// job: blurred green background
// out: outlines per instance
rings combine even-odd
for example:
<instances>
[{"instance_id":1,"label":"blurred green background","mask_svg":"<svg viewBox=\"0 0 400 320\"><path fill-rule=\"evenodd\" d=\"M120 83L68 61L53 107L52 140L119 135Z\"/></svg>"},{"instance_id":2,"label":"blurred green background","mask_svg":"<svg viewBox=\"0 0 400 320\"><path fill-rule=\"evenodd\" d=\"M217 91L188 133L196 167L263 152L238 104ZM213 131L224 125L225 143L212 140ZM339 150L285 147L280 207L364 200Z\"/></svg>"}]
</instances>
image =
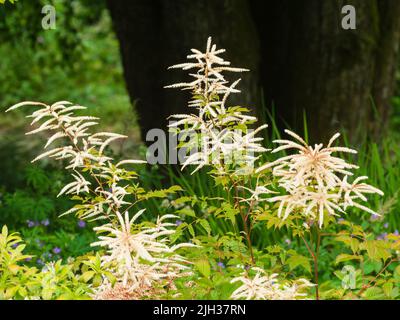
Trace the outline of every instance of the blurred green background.
<instances>
[{"instance_id":1,"label":"blurred green background","mask_svg":"<svg viewBox=\"0 0 400 320\"><path fill-rule=\"evenodd\" d=\"M53 1L57 14L57 30L42 30L40 9L48 2L40 0L31 2L21 0L14 4L0 5L0 96L0 198L0 225L7 224L9 228L21 232L28 245L27 252L37 255L31 263L39 264L60 257L77 256L89 250L88 244L93 240L92 226L70 216L59 219L59 215L71 206L71 202L65 198L56 199L56 195L69 178L63 168L56 163L46 160L33 164L29 164L41 147L45 138L37 136L27 139L22 134L29 130L24 111L8 114L2 113L10 106L21 101L31 100L49 103L61 100L68 100L88 107L87 113L101 118L101 129L128 135L129 139L115 148L115 157L134 158L143 155L144 145L141 140L137 114L126 89L118 41L113 29L110 14L105 1L77 1L63 0ZM377 138L364 134L355 146L359 153L355 160L362 168L360 173L369 176L371 184L376 185L385 192L385 197L376 200L372 208L382 214L382 218L372 224L369 215L356 213L350 218L360 221L366 229L371 228L379 237L389 232L396 232L400 227L399 200L400 182L400 63L396 76L396 90L390 101L392 109L387 131ZM207 196L207 191L214 187L203 172L192 175L154 167L145 169L139 174L146 187L166 187L170 184L181 184L188 193ZM261 108L261 121L273 124L265 136L267 145L279 135L280 128L275 123L274 111L270 106ZM281 235L255 231L255 242L261 247L284 239ZM212 224L215 233L226 232L230 227ZM302 118L298 122L304 123L303 130L307 132L307 121ZM374 121L381 121L378 110ZM184 57L174 56L175 63ZM270 105L270 101L262 101L263 105ZM349 139L345 136L346 144Z\"/></svg>"},{"instance_id":2,"label":"blurred green background","mask_svg":"<svg viewBox=\"0 0 400 320\"><path fill-rule=\"evenodd\" d=\"M55 1L57 13L57 30L42 30L41 25L41 8L47 1L36 1L19 8L22 3L0 7L0 108L1 112L0 123L0 225L7 224L10 228L20 231L27 240L29 252L36 254L35 264L61 257L76 256L89 250L88 244L92 241L93 233L90 227L72 217L57 219L58 215L70 207L72 202L65 198L55 200L59 190L69 179L68 174L56 162L46 161L31 165L30 161L43 146L44 137L32 137L27 139L23 136L29 125L24 112L8 114L4 113L5 109L16 102L27 100L43 101L50 103L61 100L69 100L88 107L88 113L102 118L101 126L104 131L113 131L127 134L130 138L118 151L136 158L140 141L135 117L123 80L118 43L112 29L110 17L104 3L84 2L73 1L73 7L69 6L70 1Z\"/></svg>"}]
</instances>

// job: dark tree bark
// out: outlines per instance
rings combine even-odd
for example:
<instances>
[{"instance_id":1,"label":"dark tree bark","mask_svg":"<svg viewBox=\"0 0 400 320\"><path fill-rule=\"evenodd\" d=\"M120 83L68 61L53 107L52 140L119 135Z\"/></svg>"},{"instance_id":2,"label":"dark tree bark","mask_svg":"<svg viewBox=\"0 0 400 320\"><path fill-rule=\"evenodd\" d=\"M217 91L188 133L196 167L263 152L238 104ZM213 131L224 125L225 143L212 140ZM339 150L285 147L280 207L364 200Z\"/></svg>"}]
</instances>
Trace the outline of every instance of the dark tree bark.
<instances>
[{"instance_id":1,"label":"dark tree bark","mask_svg":"<svg viewBox=\"0 0 400 320\"><path fill-rule=\"evenodd\" d=\"M379 133L385 126L388 116L395 83L394 78L398 56L400 29L400 0L354 0L350 1L336 0L306 0L298 1L282 0L262 1L250 0L253 13L261 39L262 61L261 71L267 104L274 104L281 124L285 122L295 130L302 130L304 110L308 121L308 130L314 141L328 138L331 134L339 130L345 130L351 140L356 142L361 135ZM357 18L357 30L343 30L341 24L342 17L341 10L345 4L351 4L356 8ZM374 110L372 101L376 104L377 114ZM380 120L376 121L379 114Z\"/></svg>"},{"instance_id":2,"label":"dark tree bark","mask_svg":"<svg viewBox=\"0 0 400 320\"><path fill-rule=\"evenodd\" d=\"M380 136L387 127L391 109L390 103L396 88L396 68L398 67L400 43L400 1L394 0L378 1L378 8L380 16L380 22L379 26L380 35L375 63L375 70L374 85L372 95L377 108L377 113L381 119L373 128L377 136Z\"/></svg>"},{"instance_id":3,"label":"dark tree bark","mask_svg":"<svg viewBox=\"0 0 400 320\"><path fill-rule=\"evenodd\" d=\"M188 95L167 89L162 86L187 79L180 71L166 71L167 66L184 61L190 47L204 48L207 37L212 34L217 45L228 50L226 56L235 66L251 68L251 73L243 74L242 93L231 102L260 107L259 83L263 89L267 108L273 104L281 129L288 126L301 133L303 125L303 111L307 115L309 136L314 140L325 140L334 132L344 130L354 143L362 134L382 134L390 114L390 101L394 90L400 38L400 0L218 0L108 0L108 5L120 43L126 83L131 98L135 100L143 139L148 130L156 127L165 128L166 124L164 120L169 114L186 112ZM341 28L342 15L341 8L348 3L356 8L357 30L345 30Z\"/></svg>"},{"instance_id":4,"label":"dark tree bark","mask_svg":"<svg viewBox=\"0 0 400 320\"><path fill-rule=\"evenodd\" d=\"M167 71L167 67L174 64L184 62L192 47L204 50L208 36L212 36L217 46L227 49L226 59L231 61L234 66L250 68L253 72L239 75L242 79L240 86L244 94L234 96L231 102L251 107L258 104L260 99L258 78L259 52L258 39L246 0L209 1L205 0L133 0L129 1L115 0L109 0L108 5L120 45L125 77L129 94L135 101L135 108L138 114L143 140L149 128L166 128L167 123L166 119L170 114L179 113L187 113L188 93L162 88L166 85L187 80L187 76L181 71Z\"/></svg>"}]
</instances>

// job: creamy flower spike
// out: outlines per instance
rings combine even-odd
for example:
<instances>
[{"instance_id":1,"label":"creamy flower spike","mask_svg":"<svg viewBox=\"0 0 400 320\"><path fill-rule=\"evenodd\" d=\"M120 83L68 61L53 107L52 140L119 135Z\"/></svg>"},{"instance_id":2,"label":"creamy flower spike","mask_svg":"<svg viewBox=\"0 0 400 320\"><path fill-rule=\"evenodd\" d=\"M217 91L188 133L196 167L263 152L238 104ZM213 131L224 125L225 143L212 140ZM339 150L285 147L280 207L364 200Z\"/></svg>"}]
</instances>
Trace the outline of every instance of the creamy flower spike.
<instances>
[{"instance_id":1,"label":"creamy flower spike","mask_svg":"<svg viewBox=\"0 0 400 320\"><path fill-rule=\"evenodd\" d=\"M107 254L102 257L103 264L116 263L116 271L122 278L122 282L124 286L129 285L134 288L140 285L144 282L148 285L155 281L168 277L177 277L180 271L188 270L187 266L188 262L174 252L179 248L184 247L194 247L194 245L187 243L180 244L175 246L168 246L168 235L172 234L176 231L168 228L176 225L168 222L164 220L177 217L172 215L166 215L159 217L155 226L143 228L139 231L133 232L135 221L143 214L145 210L141 210L131 218L126 211L123 217L118 211L117 215L120 225L117 227L112 224L107 224L93 229L97 232L108 232L109 236L99 236L99 241L91 244L91 246L101 246L107 248Z\"/></svg>"},{"instance_id":2,"label":"creamy flower spike","mask_svg":"<svg viewBox=\"0 0 400 320\"><path fill-rule=\"evenodd\" d=\"M337 183L341 181L337 174L353 175L349 170L359 167L346 163L346 161L340 158L332 156L332 153L337 152L357 153L357 151L343 147L332 147L332 143L340 136L338 133L331 138L327 147L324 149L322 144L318 144L313 147L309 146L300 136L288 130L284 131L298 141L282 140L275 140L274 143L278 143L282 145L271 152L276 153L283 150L293 149L298 150L298 153L281 158L269 164L263 166L257 170L259 172L272 166L274 167L274 174L283 178L289 177L290 186L296 187L302 185L306 185L309 180L313 180L321 187L335 188Z\"/></svg>"},{"instance_id":3,"label":"creamy flower spike","mask_svg":"<svg viewBox=\"0 0 400 320\"><path fill-rule=\"evenodd\" d=\"M244 272L242 276L232 279L230 283L240 282L243 284L232 293L231 298L237 300L241 299L250 300L295 300L301 298L303 299L307 297L306 289L315 286L306 279L300 279L296 280L291 283L287 281L279 283L278 274L265 275L265 271L254 266L251 270L256 273L254 277L249 276L248 272Z\"/></svg>"},{"instance_id":4,"label":"creamy flower spike","mask_svg":"<svg viewBox=\"0 0 400 320\"><path fill-rule=\"evenodd\" d=\"M90 245L106 247L107 252L101 259L101 263L108 266L107 271L114 275L116 279L116 289L112 288L107 280L97 289L94 297L102 297L115 294L119 292L125 296L126 289L131 297L132 290L136 290L136 295L157 294L150 287L155 282L166 279L171 280L177 277L187 274L189 263L175 252L178 248L194 246L185 242L174 246L169 245L168 236L176 231L170 227L176 227L175 223L166 222L166 219L176 219L171 215L165 215L157 219L156 224L152 226L137 224L136 220L145 210L141 210L130 219L128 211L134 204L131 199L131 180L135 179L136 173L124 169L124 166L146 163L140 160L123 160L114 165L111 157L104 155L106 148L113 142L126 136L108 132L90 133L89 129L98 124L95 117L80 116L74 115L74 111L86 109L81 106L76 106L66 101L61 101L50 105L37 102L24 102L13 106L8 111L24 106L40 106L39 110L33 112L29 117L33 118L32 125L42 122L38 128L27 133L34 134L47 131L52 134L45 145L45 149L56 142L66 144L40 154L34 161L47 157L67 161L66 169L72 170L74 181L63 187L58 196L65 195L78 195L84 200L63 214L78 213L80 220L108 220L107 224L94 228L96 232L104 232L108 234L99 236L99 240ZM120 212L126 212L122 216Z\"/></svg>"},{"instance_id":5,"label":"creamy flower spike","mask_svg":"<svg viewBox=\"0 0 400 320\"><path fill-rule=\"evenodd\" d=\"M131 164L147 163L140 160L126 160L119 162L116 167L112 163L112 158L104 155L105 150L113 141L127 137L122 135L110 132L91 133L89 130L98 124L96 117L74 115L77 110L85 110L86 108L67 101L62 101L49 105L43 103L27 101L17 104L8 109L7 112L26 106L39 106L40 108L27 117L33 118L31 125L41 123L38 128L27 133L28 135L44 132L52 133L44 147L46 149L57 141L63 141L65 146L56 147L37 156L32 162L48 157L67 161L66 169L73 170L72 176L75 181L68 184L60 191L59 196L64 194L73 195L88 194L93 183L88 180L90 175L96 180L97 184L93 191L97 196L103 200L73 208L63 214L68 214L83 210L82 219L103 219L115 215L115 211L125 205L130 206L130 202L124 199L129 194L126 190L127 185L117 185L122 180L127 180L125 171L119 166ZM105 189L104 185L112 181L111 187Z\"/></svg>"},{"instance_id":6,"label":"creamy flower spike","mask_svg":"<svg viewBox=\"0 0 400 320\"><path fill-rule=\"evenodd\" d=\"M234 173L248 172L258 157L253 154L268 151L259 143L264 139L256 136L259 131L267 127L265 124L253 131L247 130L247 125L255 122L258 118L242 113L248 110L240 107L225 107L230 94L241 92L236 88L240 79L230 85L224 76L223 72L241 72L248 71L247 69L230 67L230 62L218 56L226 51L222 49L217 49L209 37L207 43L206 49L204 53L196 49L191 49L192 53L186 58L196 61L173 65L170 69L178 68L185 70L195 69L197 71L189 75L195 79L190 82L179 83L168 86L165 88L178 88L192 91L193 99L188 103L189 107L197 109L197 114L175 114L170 116L177 121L169 125L171 129L192 134L192 138L186 147L198 150L187 157L183 164L182 169L189 165L197 165L194 172L207 165L213 165L220 174L227 174L227 163L235 167ZM245 126L245 130L238 128ZM185 127L180 129L180 125Z\"/></svg>"},{"instance_id":7,"label":"creamy flower spike","mask_svg":"<svg viewBox=\"0 0 400 320\"><path fill-rule=\"evenodd\" d=\"M317 221L321 229L326 214L334 216L344 212L349 207L356 207L377 216L379 214L357 201L367 201L365 194L376 194L383 195L382 191L365 183L358 183L368 177L357 177L353 183L347 183L348 177L354 175L351 170L359 168L331 154L341 152L354 154L358 151L344 147L336 147L332 145L341 134L337 133L333 136L325 149L321 143L311 147L300 136L288 130L284 131L296 140L294 141L281 139L273 141L281 145L271 152L275 153L285 150L294 150L298 152L280 158L273 162L264 165L255 171L259 173L267 169L272 169L272 173L278 180L278 185L285 190L286 194L270 198L267 201L279 203L278 216L285 219L294 211L299 212L306 217Z\"/></svg>"}]
</instances>

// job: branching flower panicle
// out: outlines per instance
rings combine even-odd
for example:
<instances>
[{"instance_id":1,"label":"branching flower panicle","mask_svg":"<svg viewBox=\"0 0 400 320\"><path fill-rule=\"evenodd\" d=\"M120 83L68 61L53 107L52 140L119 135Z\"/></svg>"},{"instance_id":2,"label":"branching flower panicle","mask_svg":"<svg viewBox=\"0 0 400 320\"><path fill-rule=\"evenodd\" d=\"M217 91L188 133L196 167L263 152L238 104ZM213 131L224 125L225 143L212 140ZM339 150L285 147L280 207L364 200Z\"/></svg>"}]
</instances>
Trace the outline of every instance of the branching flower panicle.
<instances>
[{"instance_id":1,"label":"branching flower panicle","mask_svg":"<svg viewBox=\"0 0 400 320\"><path fill-rule=\"evenodd\" d=\"M67 161L66 169L72 170L74 181L63 187L58 196L65 194L78 196L83 202L75 206L62 215L76 213L80 219L101 220L107 219L109 222L93 229L97 232L108 234L99 236L99 240L90 245L104 247L107 253L101 257L102 264L108 266L116 278L117 289L109 288L110 283L104 278L104 285L100 286L96 292L95 297L101 296L100 292L121 292L125 289L134 290L140 287L143 292L149 293L148 289L153 283L166 279L170 280L188 273L188 262L175 252L179 248L193 245L186 243L170 246L167 237L175 232L171 227L176 225L165 220L178 217L170 215L160 216L153 227L144 226L136 221L145 210L141 210L130 219L128 210L140 200L139 194L135 193L136 188L131 187L130 181L136 178L136 172L124 170L124 166L146 163L140 160L123 160L114 165L113 159L105 154L106 148L114 141L126 136L109 132L90 133L89 129L98 124L95 117L81 116L75 115L74 111L86 109L81 106L75 106L65 100L51 105L35 102L25 102L13 106L8 111L27 105L39 106L40 110L34 111L29 117L33 118L32 125L42 122L37 129L31 130L28 134L50 131L51 135L46 144L45 149L56 142L63 140L65 144L44 152L37 157L33 161L48 157ZM132 198L136 199L134 203Z\"/></svg>"},{"instance_id":2,"label":"branching flower panicle","mask_svg":"<svg viewBox=\"0 0 400 320\"><path fill-rule=\"evenodd\" d=\"M188 271L188 262L174 252L175 250L184 246L188 247L193 245L186 243L174 246L168 246L168 240L167 235L173 234L175 230L168 228L176 225L175 224L164 221L169 218L177 218L172 215L167 215L158 219L155 226L142 228L134 232L135 222L142 214L146 210L141 210L130 219L127 211L123 216L117 211L118 222L121 224L117 227L107 224L94 229L99 232L107 232L109 236L99 236L99 241L91 244L93 246L101 246L107 248L107 254L102 257L104 264L114 264L116 274L122 279L122 283L124 287L130 286L133 290L140 286L151 286L152 282L167 278L178 277L181 272Z\"/></svg>"},{"instance_id":3,"label":"branching flower panicle","mask_svg":"<svg viewBox=\"0 0 400 320\"><path fill-rule=\"evenodd\" d=\"M170 117L177 120L169 126L172 130L192 136L191 140L184 145L191 153L183 164L183 168L189 165L197 165L193 173L206 165L213 165L217 170L219 174L226 174L230 170L236 173L247 172L249 167L253 167L254 162L257 158L256 153L267 151L260 143L263 139L255 135L260 131L268 126L264 125L251 132L246 126L255 122L257 118L245 114L248 110L242 107L227 107L226 104L230 94L241 92L236 88L240 79L231 84L225 79L224 72L244 72L248 69L230 67L230 62L218 56L226 51L222 49L217 49L210 36L207 42L206 50L204 53L196 49L191 49L192 54L187 56L187 59L196 61L175 65L169 68L187 70L196 69L195 73L189 74L195 79L191 82L179 83L168 86L165 88L179 88L192 91L193 99L188 103L189 107L197 109L197 114L175 114Z\"/></svg>"},{"instance_id":4,"label":"branching flower panicle","mask_svg":"<svg viewBox=\"0 0 400 320\"><path fill-rule=\"evenodd\" d=\"M287 281L285 282L279 282L277 274L266 275L264 270L254 267L250 270L256 273L252 278L246 270L242 275L231 280L231 283L240 282L243 284L232 293L231 298L237 300L241 299L250 300L290 300L303 299L308 296L305 291L314 285L305 279L299 279L291 283Z\"/></svg>"},{"instance_id":5,"label":"branching flower panicle","mask_svg":"<svg viewBox=\"0 0 400 320\"><path fill-rule=\"evenodd\" d=\"M333 216L344 213L347 208L353 206L377 216L376 212L357 202L357 200L367 202L366 194L375 194L383 195L383 192L378 189L360 181L367 179L367 177L357 177L353 183L348 183L348 177L353 175L352 170L359 168L347 162L344 159L331 155L338 152L356 154L355 150L349 148L332 146L340 134L335 134L324 148L322 144L317 144L313 147L308 145L301 137L288 130L284 131L295 140L274 140L280 145L271 152L275 153L285 150L295 150L295 153L282 157L275 161L264 165L256 171L261 172L272 167L272 173L278 180L279 186L285 190L285 194L270 198L269 202L279 202L278 216L286 219L290 213L296 211L313 220L317 220L321 229L326 214Z\"/></svg>"}]
</instances>

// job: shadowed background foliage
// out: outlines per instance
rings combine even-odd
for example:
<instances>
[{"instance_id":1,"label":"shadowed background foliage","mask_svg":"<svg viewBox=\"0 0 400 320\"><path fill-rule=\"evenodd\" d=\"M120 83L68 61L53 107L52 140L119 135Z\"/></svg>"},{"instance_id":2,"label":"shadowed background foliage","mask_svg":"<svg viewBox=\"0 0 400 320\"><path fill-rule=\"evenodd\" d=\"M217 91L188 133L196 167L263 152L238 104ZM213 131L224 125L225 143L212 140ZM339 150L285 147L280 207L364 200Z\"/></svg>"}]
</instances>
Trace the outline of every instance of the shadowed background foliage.
<instances>
[{"instance_id":1,"label":"shadowed background foliage","mask_svg":"<svg viewBox=\"0 0 400 320\"><path fill-rule=\"evenodd\" d=\"M49 103L60 100L68 100L87 106L89 115L102 117L102 129L128 135L131 139L114 147L115 157L134 158L142 154L143 138L149 128L165 128L167 115L187 111L187 93L162 89L165 85L184 80L181 72L167 71L167 66L184 61L191 48L204 49L207 36L212 35L218 47L227 48L226 58L235 66L249 68L251 72L242 74L241 93L229 102L248 106L271 126L266 134L267 144L288 126L316 141L324 141L334 131L341 130L345 135L345 143L360 150L356 161L373 184L385 191L385 197L376 201L373 207L384 215L375 233L393 231L400 226L399 214L393 214L400 210L398 199L400 174L399 165L400 99L398 81L400 22L400 1L394 0L292 0L223 0L219 1L159 0L104 1L92 0L52 0L57 12L57 29L44 31L41 26L41 7L49 2L21 0L0 6L0 111L22 100L40 100ZM29 161L37 154L44 138L22 139L22 132L27 131L24 111L0 116L0 223L22 231L30 249L42 259L56 246L62 248L61 255L77 255L88 249L91 233L71 218L56 219L59 214L72 205L67 199L55 200L60 187L69 181L61 167L46 161L28 166ZM156 165L139 173L147 188L163 188L171 184L181 184L189 194L207 196L213 186L203 172L190 177L186 172L162 171ZM341 9L344 4L353 4L357 11L357 30L341 29ZM254 241L261 247L283 238L276 232L257 232ZM230 226L221 227L211 220L214 233L226 232ZM368 218L355 214L354 218L369 223ZM37 244L36 239L48 243L44 248ZM389 222L391 231L382 227ZM154 214L159 209L153 204Z\"/></svg>"},{"instance_id":2,"label":"shadowed background foliage","mask_svg":"<svg viewBox=\"0 0 400 320\"><path fill-rule=\"evenodd\" d=\"M164 91L162 87L177 80L177 75L165 72L166 67L183 60L191 47L202 48L208 35L212 35L219 46L227 49L232 64L249 68L252 72L243 76L243 95L231 103L243 103L259 111L263 106L260 98L263 91L264 105L269 109L274 105L279 127L289 126L297 130L302 129L304 111L309 121L309 134L316 140L325 139L335 131L345 129L354 143L366 134L378 136L386 129L391 110L391 101L395 88L395 72L397 68L400 36L400 2L395 0L328 0L324 1L314 0L291 1L287 0L258 1L254 0L194 1L187 0L131 1L111 0L107 2L120 44L125 78L131 99L137 99L137 109L143 134L150 128L163 125L167 115L184 111L186 96ZM342 30L342 7L347 4L354 5L357 15L357 30Z\"/></svg>"},{"instance_id":3,"label":"shadowed background foliage","mask_svg":"<svg viewBox=\"0 0 400 320\"><path fill-rule=\"evenodd\" d=\"M24 45L35 51L46 49L45 53L35 57L34 65L42 70L19 76L33 78L40 87L46 79L38 79L45 70L52 76L61 68L66 72L84 74L83 69L95 60L88 55L93 51L84 30L92 29L92 37L103 37L106 31L95 27L97 22L111 18L120 49L125 84L139 120L142 138L150 128L165 128L166 116L186 110L187 95L163 89L164 86L182 79L179 72L166 72L167 66L183 61L191 48L202 48L208 36L212 36L219 47L226 48L233 65L249 68L251 72L242 75L241 87L243 94L237 96L230 102L251 107L258 115L274 109L278 126L303 130L303 115L307 115L309 136L316 140L324 140L336 130L345 130L352 142L358 142L366 135L377 138L390 126L389 119L393 114L392 100L396 93L396 73L399 59L400 27L400 2L396 0L304 0L300 1L282 0L257 1L253 0L194 1L186 0L167 0L97 1L91 0L53 1L57 12L57 30L44 31L41 27L41 7L48 2L20 0L13 5L7 3L1 7L0 36L4 47L9 45L21 60L29 61ZM356 30L344 30L341 26L343 6L349 4L356 8ZM5 91L5 103L12 102L6 97L16 90L15 86ZM26 70L13 59L15 72ZM98 55L98 59L111 59L112 55L104 58ZM108 73L105 77L109 78L114 75ZM107 34L111 32L108 25Z\"/></svg>"}]
</instances>

